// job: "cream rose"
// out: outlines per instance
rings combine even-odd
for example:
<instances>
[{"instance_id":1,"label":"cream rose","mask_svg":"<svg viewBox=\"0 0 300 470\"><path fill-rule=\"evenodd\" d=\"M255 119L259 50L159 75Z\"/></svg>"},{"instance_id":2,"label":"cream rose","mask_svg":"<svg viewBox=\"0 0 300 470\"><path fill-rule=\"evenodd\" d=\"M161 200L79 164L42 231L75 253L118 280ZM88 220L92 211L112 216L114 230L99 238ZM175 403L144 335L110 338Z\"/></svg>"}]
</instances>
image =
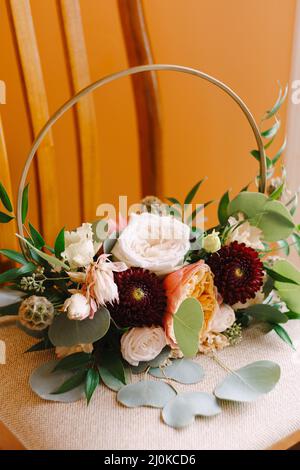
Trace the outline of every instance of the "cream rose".
<instances>
[{"instance_id":1,"label":"cream rose","mask_svg":"<svg viewBox=\"0 0 300 470\"><path fill-rule=\"evenodd\" d=\"M261 240L263 238L263 234L261 230L257 227L250 225L249 221L245 221L236 228L232 228L226 240L226 244L236 241L239 243L243 243L247 246L257 250L264 250L264 246ZM228 221L231 227L233 227L244 220L244 215L239 213L237 218L233 217L229 217Z\"/></svg>"},{"instance_id":2,"label":"cream rose","mask_svg":"<svg viewBox=\"0 0 300 470\"><path fill-rule=\"evenodd\" d=\"M144 268L154 272L159 275L164 275L174 271L179 266L183 264L184 257L190 247L190 230L187 225L170 216L161 216L157 214L145 213L140 214L132 214L126 228L124 229L111 253L119 260L124 261L128 267L132 266Z\"/></svg>"},{"instance_id":3,"label":"cream rose","mask_svg":"<svg viewBox=\"0 0 300 470\"><path fill-rule=\"evenodd\" d=\"M215 333L220 333L231 327L235 321L235 315L234 310L230 306L226 304L222 304L216 310L213 317L211 325L210 330Z\"/></svg>"},{"instance_id":4,"label":"cream rose","mask_svg":"<svg viewBox=\"0 0 300 470\"><path fill-rule=\"evenodd\" d=\"M152 327L135 327L124 333L121 339L121 352L124 359L130 364L137 367L140 361L149 361L155 358L162 350L166 345L166 340L163 328L154 326Z\"/></svg>"},{"instance_id":5,"label":"cream rose","mask_svg":"<svg viewBox=\"0 0 300 470\"><path fill-rule=\"evenodd\" d=\"M81 267L85 267L93 262L93 258L97 251L99 247L99 245L94 244L93 239L92 225L88 223L85 223L75 231L68 232L67 230L65 233L65 250L62 254L63 259L67 261L72 269L75 269Z\"/></svg>"}]
</instances>

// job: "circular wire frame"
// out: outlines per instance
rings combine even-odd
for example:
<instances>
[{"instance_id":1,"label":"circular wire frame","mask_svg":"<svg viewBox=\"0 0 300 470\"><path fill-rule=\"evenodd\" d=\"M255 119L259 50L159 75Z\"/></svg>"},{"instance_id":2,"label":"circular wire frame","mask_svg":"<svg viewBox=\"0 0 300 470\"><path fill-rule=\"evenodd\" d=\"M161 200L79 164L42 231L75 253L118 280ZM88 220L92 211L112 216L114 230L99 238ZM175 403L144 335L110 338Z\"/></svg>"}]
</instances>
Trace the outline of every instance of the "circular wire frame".
<instances>
[{"instance_id":1,"label":"circular wire frame","mask_svg":"<svg viewBox=\"0 0 300 470\"><path fill-rule=\"evenodd\" d=\"M81 99L88 94L105 85L121 78L144 72L163 71L171 71L184 73L195 76L207 81L221 89L235 101L243 112L247 119L251 127L256 140L260 157L259 166L259 191L264 193L266 184L266 158L265 151L258 125L249 109L242 99L228 86L216 78L196 69L180 65L166 64L151 64L132 67L103 77L92 83L75 94L72 98L67 101L52 115L38 134L35 139L27 157L21 177L18 190L17 217L18 232L24 239L24 233L22 219L22 197L31 163L35 156L39 146L45 136L54 124L61 116ZM22 251L26 254L26 249L24 242L20 240Z\"/></svg>"}]
</instances>

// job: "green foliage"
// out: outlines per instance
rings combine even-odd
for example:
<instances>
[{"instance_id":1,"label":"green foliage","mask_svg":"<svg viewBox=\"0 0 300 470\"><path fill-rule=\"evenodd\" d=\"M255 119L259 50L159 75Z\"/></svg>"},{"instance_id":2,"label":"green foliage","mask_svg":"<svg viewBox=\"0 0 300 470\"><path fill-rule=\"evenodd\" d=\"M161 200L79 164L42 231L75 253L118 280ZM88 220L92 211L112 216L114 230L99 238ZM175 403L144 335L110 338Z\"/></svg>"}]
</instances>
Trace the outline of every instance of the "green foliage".
<instances>
[{"instance_id":1,"label":"green foliage","mask_svg":"<svg viewBox=\"0 0 300 470\"><path fill-rule=\"evenodd\" d=\"M195 298L188 298L182 302L173 318L174 324L174 331L177 342L182 353L187 357L191 357L195 356L198 350L199 340L199 334L203 325L204 317L201 305Z\"/></svg>"},{"instance_id":2,"label":"green foliage","mask_svg":"<svg viewBox=\"0 0 300 470\"><path fill-rule=\"evenodd\" d=\"M0 181L0 199L3 205L7 211L12 212L13 210L12 204L6 190L5 189L2 183Z\"/></svg>"},{"instance_id":3,"label":"green foliage","mask_svg":"<svg viewBox=\"0 0 300 470\"><path fill-rule=\"evenodd\" d=\"M288 333L287 332L281 325L277 324L273 326L273 329L280 338L295 350L295 348L291 339Z\"/></svg>"},{"instance_id":4,"label":"green foliage","mask_svg":"<svg viewBox=\"0 0 300 470\"><path fill-rule=\"evenodd\" d=\"M14 281L18 278L25 275L31 273L35 271L36 267L33 263L28 263L23 266L19 268L13 268L4 272L0 274L0 284L1 284Z\"/></svg>"},{"instance_id":5,"label":"green foliage","mask_svg":"<svg viewBox=\"0 0 300 470\"><path fill-rule=\"evenodd\" d=\"M28 207L29 189L29 182L25 187L23 192L22 199L22 223L24 224L26 220L28 212Z\"/></svg>"},{"instance_id":6,"label":"green foliage","mask_svg":"<svg viewBox=\"0 0 300 470\"><path fill-rule=\"evenodd\" d=\"M14 217L9 215L5 213L0 211L0 223L7 223L14 219Z\"/></svg>"},{"instance_id":7,"label":"green foliage","mask_svg":"<svg viewBox=\"0 0 300 470\"><path fill-rule=\"evenodd\" d=\"M50 266L54 267L63 268L61 269L69 270L69 266L54 256L49 255L40 250L33 245L25 238L24 238L17 234L17 237L24 241L33 251L35 251L39 256L39 257L46 261L47 261Z\"/></svg>"},{"instance_id":8,"label":"green foliage","mask_svg":"<svg viewBox=\"0 0 300 470\"><path fill-rule=\"evenodd\" d=\"M196 184L193 187L189 192L186 197L184 201L184 204L188 204L192 203L193 200L204 181L206 181L207 178L204 178L201 180Z\"/></svg>"},{"instance_id":9,"label":"green foliage","mask_svg":"<svg viewBox=\"0 0 300 470\"><path fill-rule=\"evenodd\" d=\"M293 231L295 227L293 220L287 208L279 201L270 200L266 195L260 193L242 192L228 204L228 215L234 215L240 212L242 212L248 220L250 224L256 226L262 230L264 237L266 241L272 242L287 238Z\"/></svg>"},{"instance_id":10,"label":"green foliage","mask_svg":"<svg viewBox=\"0 0 300 470\"><path fill-rule=\"evenodd\" d=\"M35 229L31 223L29 223L29 227L32 240L35 247L39 250L41 250L45 245L45 241L39 232Z\"/></svg>"},{"instance_id":11,"label":"green foliage","mask_svg":"<svg viewBox=\"0 0 300 470\"><path fill-rule=\"evenodd\" d=\"M111 375L123 384L126 384L126 378L125 369L119 351L103 350L101 353L100 362L100 366L107 370Z\"/></svg>"},{"instance_id":12,"label":"green foliage","mask_svg":"<svg viewBox=\"0 0 300 470\"><path fill-rule=\"evenodd\" d=\"M0 254L20 264L26 265L28 262L22 254L16 251L7 249L1 249L0 252Z\"/></svg>"},{"instance_id":13,"label":"green foliage","mask_svg":"<svg viewBox=\"0 0 300 470\"><path fill-rule=\"evenodd\" d=\"M65 248L65 228L62 228L58 235L57 236L55 241L54 250L56 258L60 258L61 257L61 253L64 252Z\"/></svg>"},{"instance_id":14,"label":"green foliage","mask_svg":"<svg viewBox=\"0 0 300 470\"><path fill-rule=\"evenodd\" d=\"M251 317L255 320L259 322L276 323L286 323L288 320L288 316L283 313L275 307L270 305L264 304L256 304L258 305L253 305L243 310L244 314L245 314Z\"/></svg>"},{"instance_id":15,"label":"green foliage","mask_svg":"<svg viewBox=\"0 0 300 470\"><path fill-rule=\"evenodd\" d=\"M47 334L42 340L35 344L25 351L25 353L41 351L45 351L46 350L51 349L54 347L50 341L49 340Z\"/></svg>"},{"instance_id":16,"label":"green foliage","mask_svg":"<svg viewBox=\"0 0 300 470\"><path fill-rule=\"evenodd\" d=\"M87 401L87 404L89 404L92 397L94 393L100 382L100 378L98 370L92 368L87 371L87 372L85 380L85 393Z\"/></svg>"},{"instance_id":17,"label":"green foliage","mask_svg":"<svg viewBox=\"0 0 300 470\"><path fill-rule=\"evenodd\" d=\"M62 359L58 362L53 370L53 372L57 371L58 370L70 370L70 371L79 369L87 367L90 364L91 360L91 354L82 352L78 352L67 356Z\"/></svg>"},{"instance_id":18,"label":"green foliage","mask_svg":"<svg viewBox=\"0 0 300 470\"><path fill-rule=\"evenodd\" d=\"M52 394L63 394L72 390L76 388L85 382L87 371L85 370L80 370L77 372L69 378L61 385L54 391L53 390Z\"/></svg>"},{"instance_id":19,"label":"green foliage","mask_svg":"<svg viewBox=\"0 0 300 470\"><path fill-rule=\"evenodd\" d=\"M229 191L225 192L221 199L219 203L218 210L218 217L219 221L222 226L226 224L228 220L228 211L227 213L228 206L230 202L229 195Z\"/></svg>"}]
</instances>

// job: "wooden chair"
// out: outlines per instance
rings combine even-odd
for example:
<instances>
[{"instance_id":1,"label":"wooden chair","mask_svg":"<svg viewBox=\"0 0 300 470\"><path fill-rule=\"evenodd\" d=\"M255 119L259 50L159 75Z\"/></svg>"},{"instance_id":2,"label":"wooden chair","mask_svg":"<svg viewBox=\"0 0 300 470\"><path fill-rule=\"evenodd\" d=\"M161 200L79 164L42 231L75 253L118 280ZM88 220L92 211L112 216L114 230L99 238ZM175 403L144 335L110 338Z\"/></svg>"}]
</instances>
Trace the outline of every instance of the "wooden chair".
<instances>
[{"instance_id":1,"label":"wooden chair","mask_svg":"<svg viewBox=\"0 0 300 470\"><path fill-rule=\"evenodd\" d=\"M30 0L10 0L9 5L11 23L19 56L19 68L23 78L28 104L28 113L33 135L37 134L49 117L48 104L39 51L31 10ZM132 77L139 137L141 168L141 177L142 195L153 194L162 195L161 146L161 123L156 76L154 72L150 74L140 74ZM95 108L93 96L89 95L77 105L75 126L80 146L80 173L85 191L81 194L82 220L87 220L94 215L94 208L98 201L95 189L100 184L99 149ZM57 3L59 11L67 64L74 93L85 86L90 82L89 67L81 16L79 0L61 0ZM59 225L59 203L55 187L55 174L56 170L54 161L55 143L51 131L44 140L38 151L37 168L38 185L40 189L40 204L46 216L42 218L40 228L46 238L53 239ZM129 66L152 63L153 61L141 0L117 0ZM3 126L0 115L0 179L5 185L10 195L12 194L9 160L5 145ZM0 448L23 449L22 445L14 435L0 421ZM1 227L0 246L16 248L16 241L15 237L16 227L14 222ZM286 448L299 441L299 433L295 434L287 441L282 441L276 448ZM47 217L50 212L52 217Z\"/></svg>"}]
</instances>

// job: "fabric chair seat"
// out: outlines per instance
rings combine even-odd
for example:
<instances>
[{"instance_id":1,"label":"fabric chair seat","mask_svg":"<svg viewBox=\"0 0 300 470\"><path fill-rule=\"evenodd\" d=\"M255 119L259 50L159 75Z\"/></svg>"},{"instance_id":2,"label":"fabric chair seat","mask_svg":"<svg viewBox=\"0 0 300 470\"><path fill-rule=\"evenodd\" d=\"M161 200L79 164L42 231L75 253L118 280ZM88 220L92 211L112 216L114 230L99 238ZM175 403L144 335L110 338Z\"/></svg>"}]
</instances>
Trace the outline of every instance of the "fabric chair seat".
<instances>
[{"instance_id":1,"label":"fabric chair seat","mask_svg":"<svg viewBox=\"0 0 300 470\"><path fill-rule=\"evenodd\" d=\"M0 365L0 422L28 449L168 449L266 449L287 436L300 430L300 355L299 350L300 322L294 320L287 327L298 349L297 353L279 339L273 331L264 336L254 330L245 332L243 342L237 347L231 347L219 353L218 357L231 369L237 369L250 362L264 359L273 360L281 365L281 380L275 389L255 402L246 404L224 402L222 406L223 412L218 416L211 418L197 418L194 424L187 428L180 430L173 429L164 424L160 417L160 410L147 408L128 409L116 403L116 394L101 385L87 408L84 400L71 404L66 404L43 401L31 391L28 382L31 372L41 364L53 358L53 354L49 352L24 353L33 343L32 339L21 332L13 324L1 323L0 328L0 339L6 343L6 365ZM200 356L198 360L205 369L205 377L203 381L193 386L175 385L178 391L192 390L212 392L218 383L226 376L227 372L210 357Z\"/></svg>"}]
</instances>

